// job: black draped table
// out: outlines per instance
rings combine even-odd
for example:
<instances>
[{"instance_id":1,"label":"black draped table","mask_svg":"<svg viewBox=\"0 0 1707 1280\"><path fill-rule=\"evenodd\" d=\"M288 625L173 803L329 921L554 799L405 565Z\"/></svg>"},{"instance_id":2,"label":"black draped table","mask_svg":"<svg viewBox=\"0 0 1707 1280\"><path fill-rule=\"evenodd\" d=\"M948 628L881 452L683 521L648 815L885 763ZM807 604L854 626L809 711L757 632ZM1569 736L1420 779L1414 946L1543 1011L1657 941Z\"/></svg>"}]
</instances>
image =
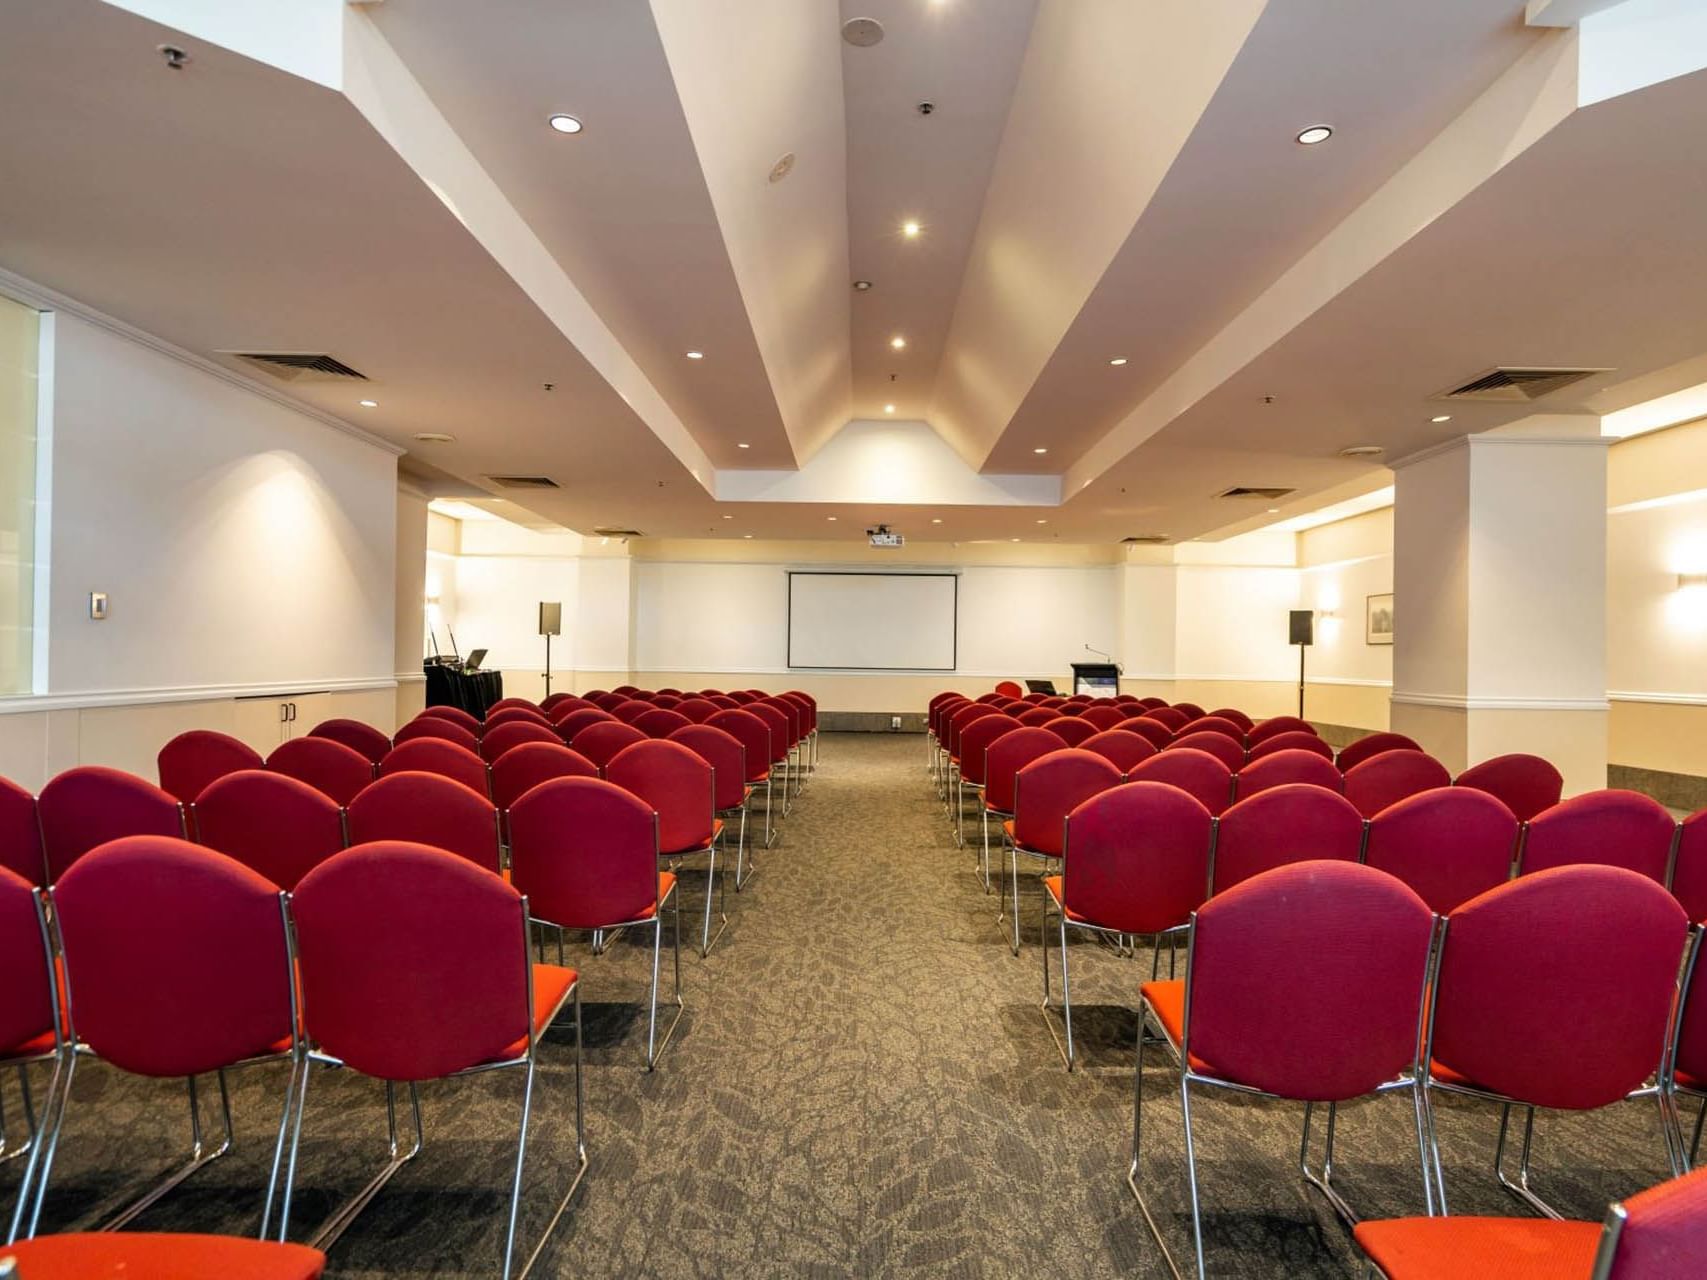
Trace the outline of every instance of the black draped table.
<instances>
[{"instance_id":1,"label":"black draped table","mask_svg":"<svg viewBox=\"0 0 1707 1280\"><path fill-rule=\"evenodd\" d=\"M454 706L480 719L484 719L487 709L503 697L502 676L498 671L464 672L457 668L443 665L427 664L424 668L426 679L426 706Z\"/></svg>"}]
</instances>

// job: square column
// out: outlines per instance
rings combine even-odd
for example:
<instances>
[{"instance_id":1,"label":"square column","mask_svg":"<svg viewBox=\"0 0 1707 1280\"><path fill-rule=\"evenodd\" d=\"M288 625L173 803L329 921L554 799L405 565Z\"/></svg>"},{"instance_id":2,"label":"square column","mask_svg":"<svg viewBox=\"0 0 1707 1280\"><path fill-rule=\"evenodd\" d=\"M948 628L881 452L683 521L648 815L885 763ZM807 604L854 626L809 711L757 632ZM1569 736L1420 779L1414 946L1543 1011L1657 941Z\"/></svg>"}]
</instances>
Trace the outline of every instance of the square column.
<instances>
[{"instance_id":1,"label":"square column","mask_svg":"<svg viewBox=\"0 0 1707 1280\"><path fill-rule=\"evenodd\" d=\"M1491 756L1521 751L1546 757L1561 770L1567 795L1606 786L1607 755L1606 642L1606 444L1595 416L1537 416L1492 432L1466 437L1395 463L1395 640L1391 724L1415 739L1456 773Z\"/></svg>"}]
</instances>

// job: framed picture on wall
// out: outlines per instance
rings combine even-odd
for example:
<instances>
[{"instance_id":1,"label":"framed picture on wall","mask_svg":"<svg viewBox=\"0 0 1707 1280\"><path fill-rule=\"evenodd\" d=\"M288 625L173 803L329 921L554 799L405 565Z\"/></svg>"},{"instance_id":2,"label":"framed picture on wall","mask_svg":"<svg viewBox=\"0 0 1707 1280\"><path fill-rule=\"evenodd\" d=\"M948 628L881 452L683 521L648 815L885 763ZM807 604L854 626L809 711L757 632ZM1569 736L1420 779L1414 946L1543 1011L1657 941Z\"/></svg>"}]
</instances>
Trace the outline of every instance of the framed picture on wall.
<instances>
[{"instance_id":1,"label":"framed picture on wall","mask_svg":"<svg viewBox=\"0 0 1707 1280\"><path fill-rule=\"evenodd\" d=\"M1389 593L1366 596L1366 643L1370 645L1392 645L1394 641L1394 594Z\"/></svg>"}]
</instances>

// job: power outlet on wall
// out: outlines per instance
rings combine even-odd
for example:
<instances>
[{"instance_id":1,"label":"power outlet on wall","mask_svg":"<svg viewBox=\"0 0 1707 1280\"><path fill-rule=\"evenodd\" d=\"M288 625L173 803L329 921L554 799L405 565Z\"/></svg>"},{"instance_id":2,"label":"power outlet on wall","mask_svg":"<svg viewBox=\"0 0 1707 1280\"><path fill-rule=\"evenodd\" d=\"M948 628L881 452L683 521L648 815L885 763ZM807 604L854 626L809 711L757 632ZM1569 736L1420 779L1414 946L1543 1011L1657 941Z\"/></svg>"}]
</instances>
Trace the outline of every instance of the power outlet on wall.
<instances>
[{"instance_id":1,"label":"power outlet on wall","mask_svg":"<svg viewBox=\"0 0 1707 1280\"><path fill-rule=\"evenodd\" d=\"M893 731L899 731L902 726L902 719L900 715L895 715L890 718L890 729Z\"/></svg>"}]
</instances>

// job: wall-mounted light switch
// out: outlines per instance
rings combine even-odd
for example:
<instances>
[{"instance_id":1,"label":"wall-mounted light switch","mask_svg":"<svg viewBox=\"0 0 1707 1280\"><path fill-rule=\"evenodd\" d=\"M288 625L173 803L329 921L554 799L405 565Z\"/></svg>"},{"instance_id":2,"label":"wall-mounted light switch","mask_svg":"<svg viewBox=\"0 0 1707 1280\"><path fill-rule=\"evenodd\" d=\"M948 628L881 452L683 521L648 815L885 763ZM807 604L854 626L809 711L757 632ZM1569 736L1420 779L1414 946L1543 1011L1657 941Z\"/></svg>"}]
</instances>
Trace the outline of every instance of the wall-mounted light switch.
<instances>
[{"instance_id":1,"label":"wall-mounted light switch","mask_svg":"<svg viewBox=\"0 0 1707 1280\"><path fill-rule=\"evenodd\" d=\"M106 620L108 613L108 594L104 592L91 592L89 599L89 615L92 620Z\"/></svg>"}]
</instances>

